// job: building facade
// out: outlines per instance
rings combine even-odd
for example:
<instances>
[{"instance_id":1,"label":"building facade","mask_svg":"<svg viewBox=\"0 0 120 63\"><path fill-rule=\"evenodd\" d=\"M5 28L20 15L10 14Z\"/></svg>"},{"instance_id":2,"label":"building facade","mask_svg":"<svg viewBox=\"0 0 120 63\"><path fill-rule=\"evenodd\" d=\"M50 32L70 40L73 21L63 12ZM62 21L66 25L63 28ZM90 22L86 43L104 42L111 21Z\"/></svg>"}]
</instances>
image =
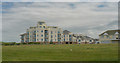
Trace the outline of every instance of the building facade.
<instances>
[{"instance_id":1,"label":"building facade","mask_svg":"<svg viewBox=\"0 0 120 63\"><path fill-rule=\"evenodd\" d=\"M26 33L22 34L21 35L21 42L23 43L34 42L49 43L51 42L59 44L74 44L87 43L85 42L89 43L93 43L94 41L94 39L90 38L90 37L77 34L73 34L72 32L65 30L64 31L60 28L56 26L47 26L45 22L43 22L41 21L37 23L37 26L33 27L29 27L31 28L27 29Z\"/></svg>"},{"instance_id":2,"label":"building facade","mask_svg":"<svg viewBox=\"0 0 120 63\"><path fill-rule=\"evenodd\" d=\"M100 34L99 37L99 41L102 43L116 43L120 42L120 33L119 35L120 31L120 30L110 30L106 31Z\"/></svg>"}]
</instances>

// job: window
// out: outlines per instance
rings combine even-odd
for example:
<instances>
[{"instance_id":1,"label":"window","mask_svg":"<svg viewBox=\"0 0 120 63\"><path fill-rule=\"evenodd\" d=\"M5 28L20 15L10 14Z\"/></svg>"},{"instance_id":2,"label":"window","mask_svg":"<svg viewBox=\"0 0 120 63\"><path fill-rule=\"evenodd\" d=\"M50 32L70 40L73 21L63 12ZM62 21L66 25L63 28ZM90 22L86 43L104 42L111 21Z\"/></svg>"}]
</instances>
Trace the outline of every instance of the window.
<instances>
[{"instance_id":1,"label":"window","mask_svg":"<svg viewBox=\"0 0 120 63\"><path fill-rule=\"evenodd\" d=\"M39 24L42 25L41 21Z\"/></svg>"},{"instance_id":2,"label":"window","mask_svg":"<svg viewBox=\"0 0 120 63\"><path fill-rule=\"evenodd\" d=\"M40 36L43 37L43 35Z\"/></svg>"},{"instance_id":3,"label":"window","mask_svg":"<svg viewBox=\"0 0 120 63\"><path fill-rule=\"evenodd\" d=\"M60 33L60 31L57 32Z\"/></svg>"},{"instance_id":4,"label":"window","mask_svg":"<svg viewBox=\"0 0 120 63\"><path fill-rule=\"evenodd\" d=\"M39 36L38 34L37 37Z\"/></svg>"},{"instance_id":5,"label":"window","mask_svg":"<svg viewBox=\"0 0 120 63\"><path fill-rule=\"evenodd\" d=\"M42 27L45 28L45 26Z\"/></svg>"},{"instance_id":6,"label":"window","mask_svg":"<svg viewBox=\"0 0 120 63\"><path fill-rule=\"evenodd\" d=\"M71 39L68 40L71 41Z\"/></svg>"},{"instance_id":7,"label":"window","mask_svg":"<svg viewBox=\"0 0 120 63\"><path fill-rule=\"evenodd\" d=\"M33 36L36 37L36 35Z\"/></svg>"},{"instance_id":8,"label":"window","mask_svg":"<svg viewBox=\"0 0 120 63\"><path fill-rule=\"evenodd\" d=\"M55 40L56 42L56 39Z\"/></svg>"},{"instance_id":9,"label":"window","mask_svg":"<svg viewBox=\"0 0 120 63\"><path fill-rule=\"evenodd\" d=\"M29 35L26 36L29 37Z\"/></svg>"},{"instance_id":10,"label":"window","mask_svg":"<svg viewBox=\"0 0 120 63\"><path fill-rule=\"evenodd\" d=\"M65 39L64 40L65 42Z\"/></svg>"},{"instance_id":11,"label":"window","mask_svg":"<svg viewBox=\"0 0 120 63\"><path fill-rule=\"evenodd\" d=\"M68 36L71 37L71 35Z\"/></svg>"},{"instance_id":12,"label":"window","mask_svg":"<svg viewBox=\"0 0 120 63\"><path fill-rule=\"evenodd\" d=\"M53 38L52 34L51 37L52 38Z\"/></svg>"},{"instance_id":13,"label":"window","mask_svg":"<svg viewBox=\"0 0 120 63\"><path fill-rule=\"evenodd\" d=\"M92 42L92 40L89 41Z\"/></svg>"},{"instance_id":14,"label":"window","mask_svg":"<svg viewBox=\"0 0 120 63\"><path fill-rule=\"evenodd\" d=\"M40 40L43 41L43 39Z\"/></svg>"},{"instance_id":15,"label":"window","mask_svg":"<svg viewBox=\"0 0 120 63\"><path fill-rule=\"evenodd\" d=\"M39 27L42 28L42 26Z\"/></svg>"},{"instance_id":16,"label":"window","mask_svg":"<svg viewBox=\"0 0 120 63\"><path fill-rule=\"evenodd\" d=\"M47 37L47 35L44 36Z\"/></svg>"},{"instance_id":17,"label":"window","mask_svg":"<svg viewBox=\"0 0 120 63\"><path fill-rule=\"evenodd\" d=\"M23 38L24 38L24 36L20 37Z\"/></svg>"},{"instance_id":18,"label":"window","mask_svg":"<svg viewBox=\"0 0 120 63\"><path fill-rule=\"evenodd\" d=\"M60 39L57 40L60 41Z\"/></svg>"},{"instance_id":19,"label":"window","mask_svg":"<svg viewBox=\"0 0 120 63\"><path fill-rule=\"evenodd\" d=\"M60 35L57 36L60 37Z\"/></svg>"},{"instance_id":20,"label":"window","mask_svg":"<svg viewBox=\"0 0 120 63\"><path fill-rule=\"evenodd\" d=\"M64 36L65 38L65 35Z\"/></svg>"},{"instance_id":21,"label":"window","mask_svg":"<svg viewBox=\"0 0 120 63\"><path fill-rule=\"evenodd\" d=\"M33 32L36 33L36 31Z\"/></svg>"},{"instance_id":22,"label":"window","mask_svg":"<svg viewBox=\"0 0 120 63\"><path fill-rule=\"evenodd\" d=\"M56 35L55 36L56 38Z\"/></svg>"},{"instance_id":23,"label":"window","mask_svg":"<svg viewBox=\"0 0 120 63\"><path fill-rule=\"evenodd\" d=\"M51 30L51 35L53 33Z\"/></svg>"},{"instance_id":24,"label":"window","mask_svg":"<svg viewBox=\"0 0 120 63\"><path fill-rule=\"evenodd\" d=\"M47 41L47 39L44 40Z\"/></svg>"},{"instance_id":25,"label":"window","mask_svg":"<svg viewBox=\"0 0 120 63\"><path fill-rule=\"evenodd\" d=\"M40 31L43 32L43 30Z\"/></svg>"},{"instance_id":26,"label":"window","mask_svg":"<svg viewBox=\"0 0 120 63\"><path fill-rule=\"evenodd\" d=\"M45 33L48 33L47 29L46 31L45 29Z\"/></svg>"},{"instance_id":27,"label":"window","mask_svg":"<svg viewBox=\"0 0 120 63\"><path fill-rule=\"evenodd\" d=\"M26 42L29 42L29 40L28 38Z\"/></svg>"}]
</instances>

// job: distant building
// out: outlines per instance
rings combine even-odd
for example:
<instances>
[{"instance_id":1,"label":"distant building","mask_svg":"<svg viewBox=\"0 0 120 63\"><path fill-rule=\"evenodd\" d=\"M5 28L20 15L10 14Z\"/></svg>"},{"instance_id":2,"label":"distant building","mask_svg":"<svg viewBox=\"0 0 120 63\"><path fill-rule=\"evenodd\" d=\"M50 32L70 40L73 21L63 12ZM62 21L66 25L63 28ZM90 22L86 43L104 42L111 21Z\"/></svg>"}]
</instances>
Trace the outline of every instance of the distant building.
<instances>
[{"instance_id":1,"label":"distant building","mask_svg":"<svg viewBox=\"0 0 120 63\"><path fill-rule=\"evenodd\" d=\"M81 34L73 34L73 41L75 41L79 44L94 44L95 43L95 39L92 38Z\"/></svg>"},{"instance_id":2,"label":"distant building","mask_svg":"<svg viewBox=\"0 0 120 63\"><path fill-rule=\"evenodd\" d=\"M120 30L108 30L104 32L99 35L99 41L102 43L116 43L120 42Z\"/></svg>"},{"instance_id":3,"label":"distant building","mask_svg":"<svg viewBox=\"0 0 120 63\"><path fill-rule=\"evenodd\" d=\"M22 43L33 42L47 43L54 42L52 43L63 44L80 44L84 43L82 44L94 43L94 39L87 36L86 36L79 34L74 34L71 32L67 30L64 30L64 31L60 28L56 26L47 26L45 22L43 22L41 21L37 23L37 26L33 27L29 27L31 28L27 29L26 33L22 34L21 35L21 41Z\"/></svg>"}]
</instances>

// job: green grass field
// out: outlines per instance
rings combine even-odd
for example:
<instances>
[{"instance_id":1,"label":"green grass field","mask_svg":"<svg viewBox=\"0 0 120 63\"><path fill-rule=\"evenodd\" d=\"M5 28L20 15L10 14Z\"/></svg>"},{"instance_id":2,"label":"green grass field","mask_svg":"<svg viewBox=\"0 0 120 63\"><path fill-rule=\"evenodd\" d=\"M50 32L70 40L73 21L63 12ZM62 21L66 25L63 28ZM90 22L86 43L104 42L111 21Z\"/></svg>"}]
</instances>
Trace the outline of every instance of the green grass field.
<instances>
[{"instance_id":1,"label":"green grass field","mask_svg":"<svg viewBox=\"0 0 120 63\"><path fill-rule=\"evenodd\" d=\"M118 61L118 45L116 44L79 44L81 45L77 44L67 45L68 44L64 45L66 44L62 45L22 45L16 46L18 45L12 46L3 46L2 55L2 60L5 61ZM72 52L71 50L72 48Z\"/></svg>"}]
</instances>

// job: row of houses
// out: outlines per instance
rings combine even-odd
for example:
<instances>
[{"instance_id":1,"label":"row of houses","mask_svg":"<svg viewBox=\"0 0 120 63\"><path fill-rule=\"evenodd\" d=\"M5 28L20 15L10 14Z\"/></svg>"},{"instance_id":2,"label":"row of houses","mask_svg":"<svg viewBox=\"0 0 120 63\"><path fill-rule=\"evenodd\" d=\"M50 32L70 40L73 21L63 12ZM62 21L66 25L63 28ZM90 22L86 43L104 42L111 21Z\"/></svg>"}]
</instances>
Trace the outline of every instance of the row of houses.
<instances>
[{"instance_id":1,"label":"row of houses","mask_svg":"<svg viewBox=\"0 0 120 63\"><path fill-rule=\"evenodd\" d=\"M22 43L33 42L35 42L48 43L52 42L58 44L91 44L95 43L95 39L92 38L82 34L75 34L67 30L63 30L63 29L56 26L47 26L45 22L43 21L41 21L37 23L37 26L33 27L29 27L31 28L27 29L26 33L20 35L21 37L21 41Z\"/></svg>"},{"instance_id":2,"label":"row of houses","mask_svg":"<svg viewBox=\"0 0 120 63\"><path fill-rule=\"evenodd\" d=\"M99 35L99 42L104 43L120 43L120 30L119 29L117 30L108 30L104 32Z\"/></svg>"},{"instance_id":3,"label":"row of houses","mask_svg":"<svg viewBox=\"0 0 120 63\"><path fill-rule=\"evenodd\" d=\"M21 37L21 41L22 43L35 42L48 43L52 42L58 44L88 44L103 43L116 43L120 42L120 30L108 30L104 32L99 35L99 39L95 39L85 35L81 34L75 34L67 30L63 30L63 29L56 26L47 26L45 22L43 21L41 21L37 23L37 26L33 27L29 27L31 28L27 29L26 33L20 35Z\"/></svg>"}]
</instances>

